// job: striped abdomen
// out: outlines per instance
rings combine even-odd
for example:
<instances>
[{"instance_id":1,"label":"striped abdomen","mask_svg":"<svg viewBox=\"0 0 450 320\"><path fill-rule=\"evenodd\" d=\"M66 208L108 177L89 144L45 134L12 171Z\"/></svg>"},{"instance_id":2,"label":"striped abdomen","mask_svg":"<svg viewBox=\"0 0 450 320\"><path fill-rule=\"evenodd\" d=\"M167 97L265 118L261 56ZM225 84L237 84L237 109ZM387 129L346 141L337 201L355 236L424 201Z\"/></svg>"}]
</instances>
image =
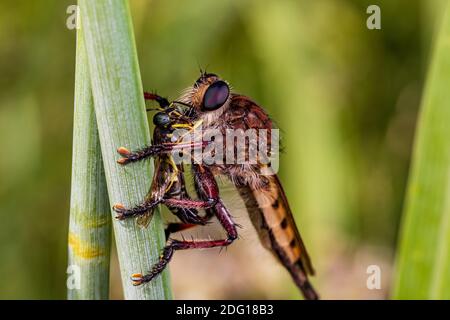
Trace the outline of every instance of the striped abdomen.
<instances>
[{"instance_id":1,"label":"striped abdomen","mask_svg":"<svg viewBox=\"0 0 450 320\"><path fill-rule=\"evenodd\" d=\"M307 252L295 223L282 187L276 175L271 176L267 176L268 184L266 188L260 189L252 189L250 185L239 187L239 191L245 202L252 222L258 232L261 241L264 247L270 250L286 268L306 299L318 299L318 295L312 287L308 280L307 275L313 275L314 271Z\"/></svg>"}]
</instances>

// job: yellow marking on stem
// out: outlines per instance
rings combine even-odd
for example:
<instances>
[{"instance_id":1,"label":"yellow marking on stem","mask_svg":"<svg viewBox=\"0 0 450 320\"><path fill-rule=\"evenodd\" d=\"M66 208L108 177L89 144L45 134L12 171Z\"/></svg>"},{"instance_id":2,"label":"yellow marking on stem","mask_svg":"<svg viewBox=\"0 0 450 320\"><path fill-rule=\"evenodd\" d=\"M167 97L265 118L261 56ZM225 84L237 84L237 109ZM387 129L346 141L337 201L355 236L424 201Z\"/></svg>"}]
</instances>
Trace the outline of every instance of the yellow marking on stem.
<instances>
[{"instance_id":1,"label":"yellow marking on stem","mask_svg":"<svg viewBox=\"0 0 450 320\"><path fill-rule=\"evenodd\" d=\"M82 221L83 226L89 228L99 228L105 226L109 221L109 217L107 216L99 218L95 219L86 219Z\"/></svg>"},{"instance_id":2,"label":"yellow marking on stem","mask_svg":"<svg viewBox=\"0 0 450 320\"><path fill-rule=\"evenodd\" d=\"M69 234L69 245L71 249L72 249L75 256L86 259L91 259L99 256L103 256L105 254L98 248L97 248L90 246L87 242L82 240L75 234L71 232Z\"/></svg>"}]
</instances>

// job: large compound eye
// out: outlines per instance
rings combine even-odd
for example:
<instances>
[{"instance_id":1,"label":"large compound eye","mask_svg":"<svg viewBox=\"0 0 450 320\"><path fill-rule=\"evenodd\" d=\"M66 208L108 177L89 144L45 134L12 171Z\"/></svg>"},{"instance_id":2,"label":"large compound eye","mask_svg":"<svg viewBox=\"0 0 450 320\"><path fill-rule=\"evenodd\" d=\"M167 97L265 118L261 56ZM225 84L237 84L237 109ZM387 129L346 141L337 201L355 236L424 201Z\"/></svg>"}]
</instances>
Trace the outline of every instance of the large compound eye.
<instances>
[{"instance_id":1,"label":"large compound eye","mask_svg":"<svg viewBox=\"0 0 450 320\"><path fill-rule=\"evenodd\" d=\"M171 121L169 116L167 113L163 112L157 112L153 117L153 122L155 126L160 127L164 127L170 124Z\"/></svg>"},{"instance_id":2,"label":"large compound eye","mask_svg":"<svg viewBox=\"0 0 450 320\"><path fill-rule=\"evenodd\" d=\"M212 111L217 109L221 107L225 103L228 98L230 90L227 84L223 81L216 81L208 87L204 95L203 100L203 109L206 111Z\"/></svg>"}]
</instances>

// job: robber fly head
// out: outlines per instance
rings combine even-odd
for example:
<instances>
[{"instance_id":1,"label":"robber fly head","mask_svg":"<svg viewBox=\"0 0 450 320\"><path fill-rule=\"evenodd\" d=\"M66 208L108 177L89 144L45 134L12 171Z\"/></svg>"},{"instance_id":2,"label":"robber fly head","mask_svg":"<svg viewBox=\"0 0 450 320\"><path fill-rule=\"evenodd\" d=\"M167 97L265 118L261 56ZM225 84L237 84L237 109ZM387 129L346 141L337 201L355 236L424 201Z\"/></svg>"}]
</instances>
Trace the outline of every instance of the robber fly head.
<instances>
[{"instance_id":1,"label":"robber fly head","mask_svg":"<svg viewBox=\"0 0 450 320\"><path fill-rule=\"evenodd\" d=\"M215 111L226 105L227 102L230 95L230 89L229 85L215 74L211 73L202 73L200 77L195 82L189 92L187 99L199 113L206 112Z\"/></svg>"}]
</instances>

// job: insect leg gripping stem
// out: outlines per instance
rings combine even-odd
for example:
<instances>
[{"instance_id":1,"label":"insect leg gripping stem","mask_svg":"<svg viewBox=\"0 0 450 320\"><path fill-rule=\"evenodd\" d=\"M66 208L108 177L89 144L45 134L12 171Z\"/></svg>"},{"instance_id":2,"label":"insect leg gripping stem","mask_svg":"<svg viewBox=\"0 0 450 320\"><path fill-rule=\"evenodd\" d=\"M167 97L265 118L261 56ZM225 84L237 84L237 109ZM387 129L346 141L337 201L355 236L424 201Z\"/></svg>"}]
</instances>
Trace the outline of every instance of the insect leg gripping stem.
<instances>
[{"instance_id":1,"label":"insect leg gripping stem","mask_svg":"<svg viewBox=\"0 0 450 320\"><path fill-rule=\"evenodd\" d=\"M118 213L117 219L122 220L128 218L140 216L145 214L159 204L164 204L171 207L189 209L199 208L206 209L213 208L216 204L218 200L212 199L206 200L178 199L170 199L152 200L144 201L144 202L132 208L127 209L121 204L116 204L113 206L113 210ZM203 224L203 220L199 220L199 224Z\"/></svg>"},{"instance_id":2,"label":"insect leg gripping stem","mask_svg":"<svg viewBox=\"0 0 450 320\"><path fill-rule=\"evenodd\" d=\"M160 203L160 201L154 200L149 200L151 201L146 201L141 204L130 209L126 209L122 204L116 204L113 206L113 210L119 214L115 217L119 220L123 220L127 218L139 216L144 215L155 207Z\"/></svg>"},{"instance_id":3,"label":"insect leg gripping stem","mask_svg":"<svg viewBox=\"0 0 450 320\"><path fill-rule=\"evenodd\" d=\"M194 220L193 218L186 219L186 217L181 217L181 216L177 214L177 217L182 221L184 221L180 223L178 222L173 222L168 224L165 230L166 241L167 240L169 239L170 234L186 230L199 225L206 225L210 219L214 216L215 216L215 212L213 208L209 208L211 209L207 209L207 213L206 215L202 217L200 216L196 216Z\"/></svg>"},{"instance_id":4,"label":"insect leg gripping stem","mask_svg":"<svg viewBox=\"0 0 450 320\"><path fill-rule=\"evenodd\" d=\"M186 223L172 222L174 223L169 223L165 229L165 237L167 241L172 233L175 233L192 228L198 225L196 224Z\"/></svg>"},{"instance_id":5,"label":"insect leg gripping stem","mask_svg":"<svg viewBox=\"0 0 450 320\"><path fill-rule=\"evenodd\" d=\"M156 144L148 146L136 151L132 152L124 147L120 147L116 150L123 158L117 160L117 163L124 165L134 162L140 161L152 157L158 156L169 153L173 151L182 150L187 148L194 149L205 147L209 144L206 140L205 142L179 143L168 143Z\"/></svg>"},{"instance_id":6,"label":"insect leg gripping stem","mask_svg":"<svg viewBox=\"0 0 450 320\"><path fill-rule=\"evenodd\" d=\"M216 211L216 216L220 223L227 232L227 238L219 240L202 240L198 241L194 240L190 241L185 241L173 239L169 239L167 244L162 253L158 262L153 267L149 273L144 275L140 274L136 274L132 275L132 280L134 285L139 285L150 281L162 272L170 261L173 256L174 251L178 250L210 248L217 247L222 247L230 245L238 236L236 227L227 210L220 200L214 207Z\"/></svg>"},{"instance_id":7,"label":"insect leg gripping stem","mask_svg":"<svg viewBox=\"0 0 450 320\"><path fill-rule=\"evenodd\" d=\"M161 108L165 108L169 106L170 104L168 100L156 94L147 92L144 92L144 98L145 100L149 100L156 101L159 105Z\"/></svg>"},{"instance_id":8,"label":"insect leg gripping stem","mask_svg":"<svg viewBox=\"0 0 450 320\"><path fill-rule=\"evenodd\" d=\"M197 190L202 198L212 199L216 199L215 204L210 210L214 213L222 227L224 228L227 234L227 238L219 240L200 240L184 241L173 239L169 239L157 264L155 264L151 271L147 275L138 274L134 274L132 278L134 285L139 285L150 281L164 270L164 269L170 261L175 250L198 249L229 246L238 236L236 226L232 219L230 214L219 197L219 191L218 186L210 170L200 165L193 168L196 182L198 186Z\"/></svg>"}]
</instances>

